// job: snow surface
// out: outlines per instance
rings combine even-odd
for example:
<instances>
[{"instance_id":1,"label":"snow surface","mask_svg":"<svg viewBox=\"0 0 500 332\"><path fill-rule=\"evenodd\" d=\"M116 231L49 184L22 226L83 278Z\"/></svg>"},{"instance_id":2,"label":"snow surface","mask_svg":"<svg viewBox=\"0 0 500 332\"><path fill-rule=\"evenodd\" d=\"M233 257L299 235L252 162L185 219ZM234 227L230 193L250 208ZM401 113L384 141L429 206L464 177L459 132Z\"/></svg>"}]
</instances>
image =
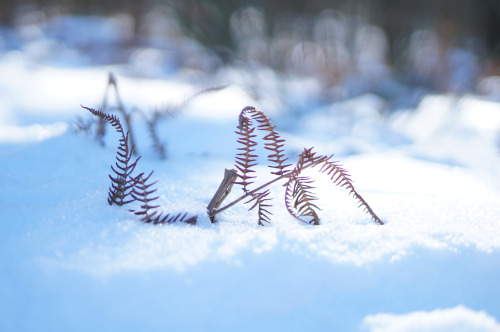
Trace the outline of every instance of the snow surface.
<instances>
[{"instance_id":1,"label":"snow surface","mask_svg":"<svg viewBox=\"0 0 500 332\"><path fill-rule=\"evenodd\" d=\"M454 308L443 310L435 310L431 312L415 312L410 314L397 316L389 314L380 314L366 317L364 321L365 327L374 332L388 331L392 332L415 331L440 331L444 332L461 331L498 331L500 326L495 320L488 316L483 312L476 312L460 306Z\"/></svg>"},{"instance_id":2,"label":"snow surface","mask_svg":"<svg viewBox=\"0 0 500 332\"><path fill-rule=\"evenodd\" d=\"M271 187L273 222L265 227L257 227L256 214L241 203L222 213L213 225L206 215L206 207L222 179L224 168L233 168L237 117L243 106L252 105L262 109L282 102L250 97L243 87L223 81L239 73L226 71L214 80L231 85L223 91L198 97L181 115L164 123L161 132L168 145L168 160L158 160L149 146L149 138L142 122L137 118L138 149L143 156L137 167L142 173L153 170L162 207L170 213L188 211L199 216L197 226L178 224L155 226L142 224L124 207L109 206L106 201L110 167L114 160L118 136L110 133L103 148L90 137L71 131L71 120L90 117L80 105L99 107L109 71L121 71L113 66L76 68L34 65L17 52L9 52L0 63L0 331L279 331L500 331L500 167L498 137L500 130L500 104L474 96L426 96L416 109L384 115L384 101L373 95L365 95L289 117L285 111L270 109L276 127L287 141L287 153L293 161L304 147L315 146L320 153L334 154L350 172L356 188L387 225L376 226L343 189L336 188L312 170L308 174L318 179L317 187L322 225L316 227L299 223L286 213L282 183ZM174 76L170 79L135 79L116 75L124 103L147 110L161 103L178 103L202 87L195 87ZM264 163L257 170L264 179L269 175ZM236 187L226 202L243 193Z\"/></svg>"}]
</instances>

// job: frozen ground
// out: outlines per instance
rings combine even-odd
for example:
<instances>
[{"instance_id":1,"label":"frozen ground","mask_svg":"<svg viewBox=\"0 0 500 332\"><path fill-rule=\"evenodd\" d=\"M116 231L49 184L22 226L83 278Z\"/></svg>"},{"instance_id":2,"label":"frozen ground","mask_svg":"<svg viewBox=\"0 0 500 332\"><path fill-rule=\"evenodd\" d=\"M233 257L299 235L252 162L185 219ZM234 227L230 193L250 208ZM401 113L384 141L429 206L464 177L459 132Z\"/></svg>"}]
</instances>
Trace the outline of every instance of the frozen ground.
<instances>
[{"instance_id":1,"label":"frozen ground","mask_svg":"<svg viewBox=\"0 0 500 332\"><path fill-rule=\"evenodd\" d=\"M148 172L154 168L162 206L168 212L188 211L199 216L197 226L178 224L157 227L140 223L125 207L109 206L105 200L118 136L109 134L106 147L102 147L90 137L72 132L68 123L78 116L89 117L80 105L99 107L109 71L114 67L65 68L31 64L20 53L10 52L0 62L0 331L280 331L500 331L500 165L498 139L500 131L500 104L473 96L427 96L416 109L383 116L384 102L376 96L366 95L288 118L285 113L269 109L277 129L287 140L287 152L293 160L303 147L315 146L322 153L334 153L351 173L357 189L387 225L376 226L347 193L324 182L317 185L322 226L302 225L287 214L283 201L283 188L278 184L273 189L273 224L258 228L255 214L240 204L222 213L217 224L211 224L204 210L222 178L224 168L234 167L236 117L243 106L252 105L267 113L266 107L280 104L265 100L254 100L235 84L220 92L200 97L181 114L162 125L162 136L168 143L169 159L159 161L149 147L149 139L139 119L136 128L141 155L138 170ZM162 102L179 102L198 89L175 77L165 80L131 79L118 74L118 82L125 104L146 109ZM232 75L226 72L216 79L219 84ZM259 172L268 172L263 164ZM239 187L231 195L237 198Z\"/></svg>"}]
</instances>

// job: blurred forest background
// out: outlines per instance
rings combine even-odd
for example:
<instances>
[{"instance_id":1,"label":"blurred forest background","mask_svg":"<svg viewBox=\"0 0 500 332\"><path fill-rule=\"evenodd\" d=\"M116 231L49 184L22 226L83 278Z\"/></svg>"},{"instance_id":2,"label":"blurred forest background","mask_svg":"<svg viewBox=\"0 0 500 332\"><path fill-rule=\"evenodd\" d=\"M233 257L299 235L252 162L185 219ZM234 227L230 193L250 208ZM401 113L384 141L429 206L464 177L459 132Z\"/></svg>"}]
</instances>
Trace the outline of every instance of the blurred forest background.
<instances>
[{"instance_id":1,"label":"blurred forest background","mask_svg":"<svg viewBox=\"0 0 500 332\"><path fill-rule=\"evenodd\" d=\"M324 95L331 99L350 97L364 93L375 93L388 99L394 99L404 87L442 93L450 92L460 94L471 92L500 96L500 84L497 77L500 73L500 1L496 0L277 0L270 1L250 0L160 0L138 1L44 0L30 1L0 0L0 27L14 28L15 34L0 33L0 50L27 44L41 34L52 39L51 52L75 49L93 54L89 61L95 64L127 62L140 63L145 75L154 63L167 73L178 68L188 68L209 73L227 65L251 68L268 68L277 73L299 77L315 77L323 88ZM95 17L95 25L78 27L74 16ZM37 57L43 57L44 52L37 52ZM70 14L73 20L64 20ZM106 23L98 18L107 17Z\"/></svg>"}]
</instances>

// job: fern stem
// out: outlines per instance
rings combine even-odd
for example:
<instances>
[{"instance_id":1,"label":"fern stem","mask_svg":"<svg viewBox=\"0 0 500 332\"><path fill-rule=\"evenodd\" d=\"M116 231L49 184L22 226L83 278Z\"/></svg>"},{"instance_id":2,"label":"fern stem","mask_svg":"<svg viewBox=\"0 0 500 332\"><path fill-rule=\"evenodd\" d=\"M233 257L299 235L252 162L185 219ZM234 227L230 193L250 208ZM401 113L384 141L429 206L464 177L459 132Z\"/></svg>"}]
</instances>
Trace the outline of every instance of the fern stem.
<instances>
[{"instance_id":1,"label":"fern stem","mask_svg":"<svg viewBox=\"0 0 500 332\"><path fill-rule=\"evenodd\" d=\"M211 218L229 208L248 197L256 193L262 189L276 182L285 178L288 178L292 176L294 172L293 171L289 171L273 179L253 190L247 192L232 202L217 210L213 211L209 211L208 213ZM326 158L319 158L321 159L310 163L303 166L303 170L304 169L315 166L324 160Z\"/></svg>"}]
</instances>

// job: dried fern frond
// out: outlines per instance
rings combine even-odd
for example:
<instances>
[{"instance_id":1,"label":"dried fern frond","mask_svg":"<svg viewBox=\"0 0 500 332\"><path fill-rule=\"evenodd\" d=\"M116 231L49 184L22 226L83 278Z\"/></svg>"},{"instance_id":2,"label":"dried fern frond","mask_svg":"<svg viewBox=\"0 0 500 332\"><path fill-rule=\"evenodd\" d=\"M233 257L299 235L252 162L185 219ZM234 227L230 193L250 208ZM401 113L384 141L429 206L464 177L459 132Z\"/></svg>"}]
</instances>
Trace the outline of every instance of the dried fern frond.
<instances>
[{"instance_id":1,"label":"dried fern frond","mask_svg":"<svg viewBox=\"0 0 500 332\"><path fill-rule=\"evenodd\" d=\"M92 132L94 126L97 122L95 117L90 115L89 114L89 118L85 118L78 116L73 124L73 128L75 132L82 133L90 136ZM101 121L100 118L99 121Z\"/></svg>"},{"instance_id":2,"label":"dried fern frond","mask_svg":"<svg viewBox=\"0 0 500 332\"><path fill-rule=\"evenodd\" d=\"M148 131L152 141L152 147L157 153L160 159L166 159L167 156L165 144L162 141L158 132L158 125L164 120L168 118L176 116L179 113L190 103L199 96L205 94L214 92L219 91L225 88L225 86L218 87L213 87L205 89L196 93L179 104L175 105L166 105L155 107L150 115L141 112L144 117L147 125Z\"/></svg>"},{"instance_id":3,"label":"dried fern frond","mask_svg":"<svg viewBox=\"0 0 500 332\"><path fill-rule=\"evenodd\" d=\"M257 146L255 130L263 131L267 134L263 137L264 143L264 148L272 152L268 155L269 167L276 169L270 173L279 177L283 175L289 165L283 163L287 160L284 156L283 143L286 140L280 138L278 133L274 129L269 120L264 114L254 107L248 106L243 109L240 113L237 133L238 137L237 141L242 147L236 149L241 152L236 155L235 166L239 172L237 174L240 180L234 183L242 186L245 193L249 193L249 186L254 183L255 175L250 175L256 171L252 168L258 164L256 160L258 156L255 152L255 146ZM267 203L270 199L268 197L270 191L252 192L249 199L245 204L253 202L253 205L248 209L251 210L258 206L258 224L263 225L270 222L270 212L266 209L273 205Z\"/></svg>"},{"instance_id":4,"label":"dried fern frond","mask_svg":"<svg viewBox=\"0 0 500 332\"><path fill-rule=\"evenodd\" d=\"M237 142L243 146L243 147L236 149L243 152L237 154L235 158L235 166L239 171L237 175L242 180L238 182L234 182L234 184L242 185L243 192L248 192L248 186L253 183L252 179L256 177L249 174L256 172L251 168L258 164L256 160L258 156L257 154L254 154L255 149L254 148L257 144L254 139L256 135L252 133L255 131L255 127L250 129L250 125L249 121L244 121L239 123L239 131L235 131L239 137L238 136Z\"/></svg>"},{"instance_id":5,"label":"dried fern frond","mask_svg":"<svg viewBox=\"0 0 500 332\"><path fill-rule=\"evenodd\" d=\"M261 131L268 132L263 139L265 141L264 148L272 152L268 156L268 161L272 164L268 166L277 170L270 174L273 174L279 176L283 175L291 164L283 164L289 158L285 158L284 149L283 149L285 140L280 138L279 134L275 131L275 127L271 124L270 120L266 115L256 108L251 106L247 106L240 112L239 123L240 128L245 122L250 126L251 120L255 120L258 124L257 128Z\"/></svg>"},{"instance_id":6,"label":"dried fern frond","mask_svg":"<svg viewBox=\"0 0 500 332\"><path fill-rule=\"evenodd\" d=\"M322 165L318 172L324 173L329 176L332 183L337 186L346 188L351 195L358 201L358 207L362 208L366 213L370 215L372 219L380 225L384 224L381 219L377 216L368 204L355 189L349 174L337 161L331 161L333 155L329 156L318 155L310 149L305 149L303 153L302 153L304 161L314 167L318 165Z\"/></svg>"},{"instance_id":7,"label":"dried fern frond","mask_svg":"<svg viewBox=\"0 0 500 332\"><path fill-rule=\"evenodd\" d=\"M148 220L154 216L158 212L154 211L160 205L150 205L150 203L158 199L158 196L150 197L158 189L149 189L158 182L148 183L149 179L153 173L153 170L148 176L144 177L144 173L139 174L134 180L135 184L131 194L134 199L142 203L140 207L142 209L139 211L130 211L137 215L143 216L143 218Z\"/></svg>"},{"instance_id":8,"label":"dried fern frond","mask_svg":"<svg viewBox=\"0 0 500 332\"><path fill-rule=\"evenodd\" d=\"M172 105L166 105L159 107L155 108L152 114L151 121L157 122L170 117L177 115L183 109L187 106L194 100L200 96L211 93L220 91L226 88L228 86L217 86L213 87L209 87L195 93L189 97L178 104Z\"/></svg>"},{"instance_id":9,"label":"dried fern frond","mask_svg":"<svg viewBox=\"0 0 500 332\"><path fill-rule=\"evenodd\" d=\"M167 157L166 149L165 145L160 138L157 131L157 122L146 119L146 122L149 134L152 142L152 146L153 150L157 153L159 158L163 160Z\"/></svg>"},{"instance_id":10,"label":"dried fern frond","mask_svg":"<svg viewBox=\"0 0 500 332\"><path fill-rule=\"evenodd\" d=\"M372 209L359 193L355 189L350 178L346 170L341 167L338 163L330 160L332 157L331 155L328 159L321 161L322 165L319 172L325 173L330 176L330 180L336 185L341 187L345 187L353 196L358 202L358 207L363 208L364 211L371 216L374 221L381 225L385 223L376 215Z\"/></svg>"},{"instance_id":11,"label":"dried fern frond","mask_svg":"<svg viewBox=\"0 0 500 332\"><path fill-rule=\"evenodd\" d=\"M319 208L311 202L318 199L312 194L311 190L315 188L310 185L313 181L307 177L292 176L286 184L285 199L285 204L288 212L294 217L302 222L317 225L321 224L319 218L315 210L319 210ZM305 217L310 218L307 221Z\"/></svg>"},{"instance_id":12,"label":"dried fern frond","mask_svg":"<svg viewBox=\"0 0 500 332\"><path fill-rule=\"evenodd\" d=\"M120 144L118 148L115 165L117 169L115 169L111 164L111 168L115 174L115 177L108 175L112 182L108 196L108 202L111 206L113 203L120 206L132 202L133 200L127 198L131 193L134 183L131 175L135 168L140 157L136 158L136 161L131 162L133 148L129 149L128 144L128 133L120 139Z\"/></svg>"},{"instance_id":13,"label":"dried fern frond","mask_svg":"<svg viewBox=\"0 0 500 332\"><path fill-rule=\"evenodd\" d=\"M254 203L249 209L249 211L253 210L258 205L258 224L264 227L264 222L270 223L270 219L269 215L273 214L266 209L273 205L264 203L272 199L267 197L271 191L267 190L266 191L258 193L251 194L251 199L244 203L247 204L253 201Z\"/></svg>"},{"instance_id":14,"label":"dried fern frond","mask_svg":"<svg viewBox=\"0 0 500 332\"><path fill-rule=\"evenodd\" d=\"M158 196L151 197L158 189L151 189L152 186L156 184L156 182L148 183L148 182L153 172L153 170L148 176L144 177L144 173L139 174L134 180L135 184L131 194L136 201L141 202L140 209L139 211L131 210L134 214L140 217L142 222L147 223L159 224L172 223L177 221L191 224L195 224L197 221L197 216L193 216L186 219L187 213L180 213L172 215L170 214L165 214L162 212L158 214L159 205L150 205L150 203L158 199Z\"/></svg>"},{"instance_id":15,"label":"dried fern frond","mask_svg":"<svg viewBox=\"0 0 500 332\"><path fill-rule=\"evenodd\" d=\"M310 185L314 182L308 177L300 176L301 172L306 168L311 166L311 162L314 163L315 161L310 159L310 150L306 150L299 155L299 159L294 169L290 172L290 176L287 182L284 186L286 187L285 194L285 204L288 212L295 218L303 222L317 225L321 224L316 211L320 209L314 204L312 202L318 199L312 194L313 185ZM303 219L307 216L310 220Z\"/></svg>"},{"instance_id":16,"label":"dried fern frond","mask_svg":"<svg viewBox=\"0 0 500 332\"><path fill-rule=\"evenodd\" d=\"M243 200L248 199L245 203L253 203L249 210L259 207L259 224L262 225L266 222L270 222L270 212L266 209L271 206L268 202L269 190L261 191L266 187L280 180L287 179L285 194L285 203L287 210L293 217L306 223L320 225L320 220L316 211L321 209L313 202L318 199L312 193L313 188L311 179L302 175L303 170L321 165L320 172L327 174L335 185L346 188L358 202L358 206L370 215L372 219L380 225L384 224L367 203L355 189L347 171L336 162L331 160L332 156L317 155L311 148L305 150L299 155L299 159L293 170L288 170L290 164L285 164L284 144L285 140L280 137L271 124L269 119L260 111L254 107L248 106L241 111L238 121L237 142L243 146L238 149L235 166L239 172L232 171L234 177L230 178L226 173L224 179L209 205L207 210L210 218L214 223L216 215ZM256 165L258 156L255 152L256 143L254 130L269 132L264 136L265 148L271 151L267 160L271 163L270 167L276 170L270 173L277 177L252 190L247 187L254 183L255 176L252 167ZM227 189L234 184L242 185L245 194L222 208L218 208L227 196ZM241 178L237 183L234 179L235 177ZM253 121L257 122L257 126L253 126Z\"/></svg>"},{"instance_id":17,"label":"dried fern frond","mask_svg":"<svg viewBox=\"0 0 500 332\"><path fill-rule=\"evenodd\" d=\"M108 194L108 201L109 205L116 204L120 206L130 203L134 200L128 197L130 196L134 185L134 180L131 175L135 168L140 157L132 162L132 155L133 147L129 148L129 139L128 132L125 133L121 123L117 116L105 113L101 111L82 106L103 121L110 123L120 135L119 144L116 157L115 167L111 166L114 175L109 175L111 182Z\"/></svg>"}]
</instances>

